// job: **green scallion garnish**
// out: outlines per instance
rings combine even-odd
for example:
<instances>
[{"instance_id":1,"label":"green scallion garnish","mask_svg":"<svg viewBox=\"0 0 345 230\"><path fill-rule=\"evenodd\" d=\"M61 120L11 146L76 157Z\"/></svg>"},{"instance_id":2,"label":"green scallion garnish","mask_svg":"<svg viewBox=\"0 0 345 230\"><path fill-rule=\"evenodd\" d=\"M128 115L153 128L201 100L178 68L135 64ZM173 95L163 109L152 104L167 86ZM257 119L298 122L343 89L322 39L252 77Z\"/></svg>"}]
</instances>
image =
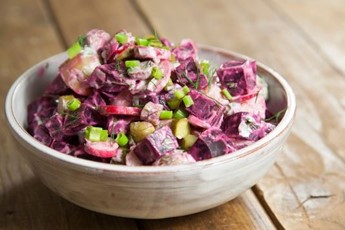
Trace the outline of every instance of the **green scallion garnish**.
<instances>
[{"instance_id":1,"label":"green scallion garnish","mask_svg":"<svg viewBox=\"0 0 345 230\"><path fill-rule=\"evenodd\" d=\"M88 126L85 131L85 138L89 140L90 141L95 142L106 141L108 137L108 130L105 130L100 127Z\"/></svg>"},{"instance_id":2,"label":"green scallion garnish","mask_svg":"<svg viewBox=\"0 0 345 230\"><path fill-rule=\"evenodd\" d=\"M154 78L158 80L162 78L164 74L162 70L159 68L155 66L155 67L152 68L152 70L151 74Z\"/></svg>"},{"instance_id":3,"label":"green scallion garnish","mask_svg":"<svg viewBox=\"0 0 345 230\"><path fill-rule=\"evenodd\" d=\"M138 60L128 60L124 62L126 63L125 64L126 68L134 68L139 66L140 65L140 61Z\"/></svg>"},{"instance_id":4,"label":"green scallion garnish","mask_svg":"<svg viewBox=\"0 0 345 230\"><path fill-rule=\"evenodd\" d=\"M149 40L142 38L136 38L136 41L137 45L142 46L148 46L149 44Z\"/></svg>"},{"instance_id":5,"label":"green scallion garnish","mask_svg":"<svg viewBox=\"0 0 345 230\"><path fill-rule=\"evenodd\" d=\"M182 89L184 93L186 95L190 92L190 88L186 85L185 86L184 85Z\"/></svg>"},{"instance_id":6,"label":"green scallion garnish","mask_svg":"<svg viewBox=\"0 0 345 230\"><path fill-rule=\"evenodd\" d=\"M194 102L190 95L185 95L187 96L183 97L183 99L182 99L185 106L185 107L189 107L193 105L194 103Z\"/></svg>"},{"instance_id":7,"label":"green scallion garnish","mask_svg":"<svg viewBox=\"0 0 345 230\"><path fill-rule=\"evenodd\" d=\"M183 109L177 109L174 113L173 118L180 119L188 117L188 112Z\"/></svg>"},{"instance_id":8,"label":"green scallion garnish","mask_svg":"<svg viewBox=\"0 0 345 230\"><path fill-rule=\"evenodd\" d=\"M232 97L229 91L225 88L221 90L222 94L229 100L233 99L232 98Z\"/></svg>"},{"instance_id":9,"label":"green scallion garnish","mask_svg":"<svg viewBox=\"0 0 345 230\"><path fill-rule=\"evenodd\" d=\"M120 132L117 136L115 140L119 146L123 147L123 146L127 145L127 144L129 141L128 137L122 132Z\"/></svg>"},{"instance_id":10,"label":"green scallion garnish","mask_svg":"<svg viewBox=\"0 0 345 230\"><path fill-rule=\"evenodd\" d=\"M72 45L72 46L68 48L67 52L69 59L71 59L78 55L82 49L82 47L78 41L76 42Z\"/></svg>"},{"instance_id":11,"label":"green scallion garnish","mask_svg":"<svg viewBox=\"0 0 345 230\"><path fill-rule=\"evenodd\" d=\"M184 91L181 89L177 90L174 91L174 96L178 99L182 99L185 95Z\"/></svg>"},{"instance_id":12,"label":"green scallion garnish","mask_svg":"<svg viewBox=\"0 0 345 230\"><path fill-rule=\"evenodd\" d=\"M168 119L172 119L173 115L173 111L167 110L162 110L159 115L159 118L163 120Z\"/></svg>"},{"instance_id":13,"label":"green scallion garnish","mask_svg":"<svg viewBox=\"0 0 345 230\"><path fill-rule=\"evenodd\" d=\"M177 109L179 106L181 102L182 101L176 98L174 98L167 101L168 106L172 109Z\"/></svg>"},{"instance_id":14,"label":"green scallion garnish","mask_svg":"<svg viewBox=\"0 0 345 230\"><path fill-rule=\"evenodd\" d=\"M67 102L67 109L71 111L75 111L76 110L80 107L81 103L79 99L75 98L71 99L71 100Z\"/></svg>"},{"instance_id":15,"label":"green scallion garnish","mask_svg":"<svg viewBox=\"0 0 345 230\"><path fill-rule=\"evenodd\" d=\"M123 44L127 43L128 39L128 36L123 32L119 32L121 33L117 33L115 36L115 39L119 42L117 43Z\"/></svg>"}]
</instances>

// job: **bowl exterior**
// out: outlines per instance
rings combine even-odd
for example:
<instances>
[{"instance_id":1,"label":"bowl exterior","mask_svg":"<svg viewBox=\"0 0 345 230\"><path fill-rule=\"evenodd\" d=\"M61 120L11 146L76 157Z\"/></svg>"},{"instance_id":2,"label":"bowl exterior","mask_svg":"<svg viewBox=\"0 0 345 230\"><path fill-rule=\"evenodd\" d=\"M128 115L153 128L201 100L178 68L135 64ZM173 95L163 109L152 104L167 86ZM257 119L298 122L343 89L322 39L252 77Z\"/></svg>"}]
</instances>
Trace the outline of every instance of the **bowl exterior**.
<instances>
[{"instance_id":1,"label":"bowl exterior","mask_svg":"<svg viewBox=\"0 0 345 230\"><path fill-rule=\"evenodd\" d=\"M232 199L255 184L270 169L282 147L282 145L290 130L286 130L265 146L252 152L234 161L208 165L192 170L186 170L182 168L174 173L126 172L99 170L92 168L81 167L46 156L45 152L40 152L25 143L21 143L29 150L31 154L25 154L34 172L47 187L66 199L82 207L99 212L117 216L137 218L162 218L180 216L195 213L215 207Z\"/></svg>"},{"instance_id":2,"label":"bowl exterior","mask_svg":"<svg viewBox=\"0 0 345 230\"><path fill-rule=\"evenodd\" d=\"M276 93L286 96L284 103L288 103L288 116L278 130L274 130L269 135L270 141L260 140L252 146L241 150L234 156L228 155L188 165L160 167L130 167L105 164L79 159L59 153L38 142L24 130L26 113L25 109L28 102L34 98L28 85L33 83L34 75L39 72L40 65L37 65L22 75L14 84L10 90L6 99L6 117L16 139L25 148L19 148L35 173L47 187L66 199L80 206L94 211L117 216L137 218L162 218L180 216L195 213L215 207L234 198L255 184L270 168L274 164L275 160L291 130L295 109L295 105L293 93L284 91L282 86L276 83L280 89ZM66 55L60 54L47 60L50 64L46 72L50 74L56 72L57 68ZM274 73L264 67L259 67L259 71L269 76L272 82L278 82ZM206 48L206 55L216 52L222 54L215 57L222 59L228 56L237 56L231 53L216 51ZM23 109L19 111L14 102L18 99L23 99Z\"/></svg>"}]
</instances>

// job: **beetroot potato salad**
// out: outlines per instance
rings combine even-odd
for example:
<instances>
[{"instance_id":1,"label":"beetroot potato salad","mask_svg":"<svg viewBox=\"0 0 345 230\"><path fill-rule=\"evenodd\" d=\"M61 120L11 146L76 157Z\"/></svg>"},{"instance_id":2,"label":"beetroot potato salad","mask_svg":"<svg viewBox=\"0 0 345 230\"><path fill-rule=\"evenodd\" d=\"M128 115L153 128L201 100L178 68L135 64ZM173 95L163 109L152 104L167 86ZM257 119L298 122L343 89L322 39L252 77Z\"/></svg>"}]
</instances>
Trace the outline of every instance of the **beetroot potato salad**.
<instances>
[{"instance_id":1,"label":"beetroot potato salad","mask_svg":"<svg viewBox=\"0 0 345 230\"><path fill-rule=\"evenodd\" d=\"M210 60L199 59L196 43L189 39L184 39L178 44L173 44L169 40L156 36L136 37L129 32L122 30L113 35L98 29L93 29L82 36L67 50L68 58L60 67L56 77L45 89L41 97L30 103L28 107L28 132L40 142L64 154L95 161L132 166L143 165L171 165L192 163L228 154L245 147L267 135L276 125L268 111L266 105L269 96L266 83L256 72L256 62L252 60L229 60L219 66L214 66Z\"/></svg>"}]
</instances>

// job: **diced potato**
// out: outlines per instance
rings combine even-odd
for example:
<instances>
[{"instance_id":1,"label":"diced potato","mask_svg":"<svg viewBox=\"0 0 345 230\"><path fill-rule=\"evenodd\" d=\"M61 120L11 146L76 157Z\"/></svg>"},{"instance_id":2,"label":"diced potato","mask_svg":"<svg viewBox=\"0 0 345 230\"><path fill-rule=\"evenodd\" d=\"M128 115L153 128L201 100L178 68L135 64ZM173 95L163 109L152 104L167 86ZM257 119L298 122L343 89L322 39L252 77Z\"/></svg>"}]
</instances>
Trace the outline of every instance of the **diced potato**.
<instances>
[{"instance_id":1,"label":"diced potato","mask_svg":"<svg viewBox=\"0 0 345 230\"><path fill-rule=\"evenodd\" d=\"M198 138L197 136L192 134L189 134L187 135L182 139L181 146L184 150L188 150L197 140Z\"/></svg>"},{"instance_id":2,"label":"diced potato","mask_svg":"<svg viewBox=\"0 0 345 230\"><path fill-rule=\"evenodd\" d=\"M187 135L190 134L190 126L187 118L183 118L181 119L175 120L172 125L172 129L173 133L178 139L182 139L183 138Z\"/></svg>"},{"instance_id":3,"label":"diced potato","mask_svg":"<svg viewBox=\"0 0 345 230\"><path fill-rule=\"evenodd\" d=\"M91 91L90 85L86 81L96 67L101 65L97 52L89 48L88 50L84 50L84 52L79 54L71 59L66 60L63 64L60 65L59 70L62 79L68 87L72 89L77 94L85 96L90 95Z\"/></svg>"},{"instance_id":4,"label":"diced potato","mask_svg":"<svg viewBox=\"0 0 345 230\"><path fill-rule=\"evenodd\" d=\"M135 142L138 142L144 139L149 135L155 131L155 129L152 123L143 121L144 122L134 122L130 124L130 133Z\"/></svg>"}]
</instances>

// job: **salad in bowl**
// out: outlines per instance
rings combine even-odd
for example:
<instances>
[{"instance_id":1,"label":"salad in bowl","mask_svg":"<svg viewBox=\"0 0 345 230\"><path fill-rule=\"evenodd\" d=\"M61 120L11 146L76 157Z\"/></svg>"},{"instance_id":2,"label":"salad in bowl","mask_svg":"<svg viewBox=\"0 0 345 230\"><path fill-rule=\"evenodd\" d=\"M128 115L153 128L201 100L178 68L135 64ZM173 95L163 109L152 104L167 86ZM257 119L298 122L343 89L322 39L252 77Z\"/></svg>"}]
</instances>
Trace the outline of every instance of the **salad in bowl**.
<instances>
[{"instance_id":1,"label":"salad in bowl","mask_svg":"<svg viewBox=\"0 0 345 230\"><path fill-rule=\"evenodd\" d=\"M256 73L256 61L248 59L229 60L215 67L210 60L199 59L197 45L190 39L185 39L175 45L168 40L157 36L137 37L124 30L119 31L113 35L98 29L93 29L82 36L67 50L68 58L59 66L59 70L55 78L45 89L43 94L28 105L27 130L38 141L64 154L100 162L133 166L145 165L160 166L165 165L188 164L232 153L249 145L262 138L274 129L277 123L276 117L267 110L266 103L269 99L268 83Z\"/></svg>"}]
</instances>

